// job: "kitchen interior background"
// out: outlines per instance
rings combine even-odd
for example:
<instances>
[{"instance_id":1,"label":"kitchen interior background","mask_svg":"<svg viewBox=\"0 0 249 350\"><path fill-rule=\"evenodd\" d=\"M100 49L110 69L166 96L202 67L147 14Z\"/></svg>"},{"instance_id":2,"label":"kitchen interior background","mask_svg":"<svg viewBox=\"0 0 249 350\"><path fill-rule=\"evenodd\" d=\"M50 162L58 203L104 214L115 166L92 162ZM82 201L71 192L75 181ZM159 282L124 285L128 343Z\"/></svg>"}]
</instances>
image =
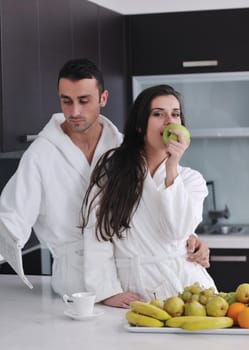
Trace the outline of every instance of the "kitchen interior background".
<instances>
[{"instance_id":1,"label":"kitchen interior background","mask_svg":"<svg viewBox=\"0 0 249 350\"><path fill-rule=\"evenodd\" d=\"M249 141L247 130L249 126L248 113L249 79L222 82L216 81L215 86L212 81L197 82L189 84L179 81L172 81L172 85L183 94L187 126L195 131L192 137L191 145L184 158L184 164L188 165L199 170L204 176L207 181L213 181L215 185L215 196L217 210L222 210L227 205L231 214L230 219L220 220L229 223L249 223L248 209L249 205L249 183L248 179L249 167L248 147ZM0 191L17 167L22 151L0 152ZM106 111L107 115L115 116L111 118L121 127L123 122L121 117L115 121L123 101L111 99L110 109ZM117 62L113 55L102 57L97 62L107 74ZM108 11L100 6L92 4L91 9L91 15L96 12L100 18L106 12L105 23L103 20L103 27L111 19L112 11ZM56 76L59 65L56 65L56 71L46 72L47 77L52 76L53 84L49 86L48 93L54 92L53 98L58 104L56 93ZM112 94L122 96L122 88L116 93L114 86L117 81L122 84L120 74L115 73L107 83L113 90ZM235 129L241 129L229 137L225 136L217 137L209 129L221 129L224 133L226 128ZM62 10L63 4L70 3L71 8L73 3L84 8L82 14L86 12L85 7L90 5L90 1L64 0L60 7ZM249 7L249 3L241 1L229 7ZM212 208L212 199L206 200L206 211ZM130 68L125 67L122 73L127 78L130 74ZM229 8L227 1L221 1L220 9ZM2 23L12 23L6 16L7 10L5 10ZM59 111L46 106L51 113L45 116L48 120L52 113ZM61 23L66 23L61 14L55 18ZM30 0L25 0L25 8L29 6ZM35 0L36 2L45 5L46 1ZM103 49L107 50L106 42L103 40ZM174 42L174 30L170 34ZM127 47L122 43L125 55ZM180 6L177 11L187 10ZM125 59L121 66L128 64ZM49 29L49 16L46 17ZM123 105L121 114L125 115ZM18 116L22 124L22 115ZM2 6L9 2L4 0ZM166 81L171 82L172 77ZM195 7L190 9L195 12ZM179 27L181 22L176 22ZM53 26L53 31L58 29ZM155 64L150 66L157 68ZM206 212L204 220L207 220ZM30 11L29 18L33 13ZM116 15L115 21L119 20ZM59 33L62 28L58 27ZM37 117L33 114L32 119ZM207 137L205 132L210 133ZM208 3L206 8L210 9ZM237 54L243 56L242 52ZM27 103L23 99L23 104ZM121 98L125 101L126 97Z\"/></svg>"},{"instance_id":2,"label":"kitchen interior background","mask_svg":"<svg viewBox=\"0 0 249 350\"><path fill-rule=\"evenodd\" d=\"M164 83L172 86L182 94L183 108L187 127L191 130L191 144L182 161L182 165L189 166L200 171L206 180L213 183L209 188L209 196L205 199L204 212L204 222L211 222L207 211L214 210L224 210L227 204L231 216L227 219L219 219L219 223L244 224L249 224L249 183L248 179L249 169L249 159L248 155L249 143L249 73L231 73L188 74L180 75L133 77L133 88L134 98L143 89L152 85Z\"/></svg>"}]
</instances>

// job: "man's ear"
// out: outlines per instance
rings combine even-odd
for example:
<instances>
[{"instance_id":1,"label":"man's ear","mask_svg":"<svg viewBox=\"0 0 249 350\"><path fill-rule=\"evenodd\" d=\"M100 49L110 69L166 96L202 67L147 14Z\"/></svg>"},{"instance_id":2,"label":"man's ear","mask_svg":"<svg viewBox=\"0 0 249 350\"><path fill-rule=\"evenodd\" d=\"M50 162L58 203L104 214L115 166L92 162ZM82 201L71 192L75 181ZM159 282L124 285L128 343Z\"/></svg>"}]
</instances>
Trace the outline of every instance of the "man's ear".
<instances>
[{"instance_id":1,"label":"man's ear","mask_svg":"<svg viewBox=\"0 0 249 350\"><path fill-rule=\"evenodd\" d=\"M100 106L103 107L106 105L108 98L109 94L107 90L104 90L100 97Z\"/></svg>"}]
</instances>

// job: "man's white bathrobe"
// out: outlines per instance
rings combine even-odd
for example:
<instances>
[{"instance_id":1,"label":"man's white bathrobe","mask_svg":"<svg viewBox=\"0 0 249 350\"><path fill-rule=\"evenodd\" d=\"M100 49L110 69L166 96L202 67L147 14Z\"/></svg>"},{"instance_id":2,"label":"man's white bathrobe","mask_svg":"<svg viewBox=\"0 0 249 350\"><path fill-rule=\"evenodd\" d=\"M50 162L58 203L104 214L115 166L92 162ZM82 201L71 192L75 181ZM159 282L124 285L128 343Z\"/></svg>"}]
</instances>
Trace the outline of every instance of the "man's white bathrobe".
<instances>
[{"instance_id":1,"label":"man's white bathrobe","mask_svg":"<svg viewBox=\"0 0 249 350\"><path fill-rule=\"evenodd\" d=\"M32 226L40 241L51 250L54 259L53 266L52 284L55 291L60 294L71 293L83 289L82 272L82 233L79 227L81 220L80 212L84 195L89 184L90 174L100 156L109 149L118 146L122 140L122 135L110 121L101 115L100 120L103 125L103 131L95 152L91 166L82 152L62 130L60 125L65 120L62 112L54 115L36 139L26 151L20 161L17 171L9 181L3 191L0 200L0 222L15 236L19 239L22 246L26 243L31 233Z\"/></svg>"},{"instance_id":2,"label":"man's white bathrobe","mask_svg":"<svg viewBox=\"0 0 249 350\"><path fill-rule=\"evenodd\" d=\"M140 294L147 300L151 299L155 292L157 297L163 299L169 296L175 295L186 286L198 281L205 287L215 286L213 280L201 265L186 261L186 241L188 237L202 220L203 201L207 194L206 184L200 173L189 168L179 167L179 174L172 185L166 189L164 184L165 176L165 164L161 164L153 178L148 174L145 180L143 193L141 201L131 221L131 228L125 232L123 239L113 238L113 242L98 241L93 233L93 229L95 222L93 209L88 227L84 230L84 278L87 289L96 292L98 301L102 300L123 291L129 291Z\"/></svg>"}]
</instances>

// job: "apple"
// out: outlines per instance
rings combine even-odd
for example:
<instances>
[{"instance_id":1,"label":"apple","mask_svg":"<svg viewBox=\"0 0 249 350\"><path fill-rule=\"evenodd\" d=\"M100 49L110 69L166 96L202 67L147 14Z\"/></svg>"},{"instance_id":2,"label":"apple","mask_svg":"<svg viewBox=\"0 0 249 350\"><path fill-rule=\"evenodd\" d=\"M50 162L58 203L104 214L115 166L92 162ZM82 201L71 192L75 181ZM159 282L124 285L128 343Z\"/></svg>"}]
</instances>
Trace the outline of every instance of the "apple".
<instances>
[{"instance_id":1,"label":"apple","mask_svg":"<svg viewBox=\"0 0 249 350\"><path fill-rule=\"evenodd\" d=\"M207 300L206 307L207 315L216 317L225 316L227 312L229 305L226 300L222 297L218 295L214 295L216 296L209 297L208 302Z\"/></svg>"},{"instance_id":2,"label":"apple","mask_svg":"<svg viewBox=\"0 0 249 350\"><path fill-rule=\"evenodd\" d=\"M165 300L164 305L164 310L166 311L173 317L182 315L184 311L184 302L180 297L176 296L172 297L170 297Z\"/></svg>"},{"instance_id":3,"label":"apple","mask_svg":"<svg viewBox=\"0 0 249 350\"><path fill-rule=\"evenodd\" d=\"M183 134L187 143L191 142L190 141L190 134L187 128L180 124L169 124L164 130L163 135L163 139L166 145L167 144L168 144L170 139L177 141L178 141L178 139L177 135L174 134L169 131L174 129L179 130L183 133Z\"/></svg>"},{"instance_id":4,"label":"apple","mask_svg":"<svg viewBox=\"0 0 249 350\"><path fill-rule=\"evenodd\" d=\"M244 303L248 303L249 301L249 283L241 283L237 288L235 292L236 294L236 299L240 302Z\"/></svg>"}]
</instances>

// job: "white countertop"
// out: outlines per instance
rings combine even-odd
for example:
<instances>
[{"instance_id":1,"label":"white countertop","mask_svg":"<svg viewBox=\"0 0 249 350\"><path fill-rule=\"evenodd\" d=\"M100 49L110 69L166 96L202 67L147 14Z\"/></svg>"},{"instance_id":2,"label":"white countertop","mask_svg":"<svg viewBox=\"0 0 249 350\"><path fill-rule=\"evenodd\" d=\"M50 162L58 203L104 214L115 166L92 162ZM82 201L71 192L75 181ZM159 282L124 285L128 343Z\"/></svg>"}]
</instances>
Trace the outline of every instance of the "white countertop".
<instances>
[{"instance_id":1,"label":"white countertop","mask_svg":"<svg viewBox=\"0 0 249 350\"><path fill-rule=\"evenodd\" d=\"M34 286L34 290L29 290L16 275L0 275L0 350L7 350L92 350L162 350L169 349L214 350L244 348L248 347L248 335L222 335L200 334L172 334L130 333L123 327L126 323L124 315L127 310L107 307L100 305L95 307L104 311L103 315L90 321L77 321L69 319L63 314L65 306L61 299L53 294L50 287L50 276L28 276Z\"/></svg>"},{"instance_id":2,"label":"white countertop","mask_svg":"<svg viewBox=\"0 0 249 350\"><path fill-rule=\"evenodd\" d=\"M202 240L206 242L208 244L209 248L217 248L238 249L249 249L249 235L229 234L225 235L225 234L221 235L217 235L213 234L207 235L199 234L198 237Z\"/></svg>"}]
</instances>

